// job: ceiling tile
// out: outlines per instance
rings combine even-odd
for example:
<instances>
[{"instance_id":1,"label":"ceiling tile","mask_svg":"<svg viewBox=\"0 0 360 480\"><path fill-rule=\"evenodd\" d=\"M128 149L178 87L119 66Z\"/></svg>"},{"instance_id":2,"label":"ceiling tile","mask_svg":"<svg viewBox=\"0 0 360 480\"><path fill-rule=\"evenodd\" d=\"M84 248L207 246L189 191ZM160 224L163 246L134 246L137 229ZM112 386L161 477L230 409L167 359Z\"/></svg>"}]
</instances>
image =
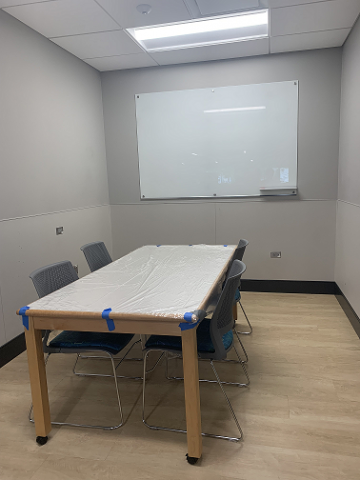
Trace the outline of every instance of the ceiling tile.
<instances>
[{"instance_id":1,"label":"ceiling tile","mask_svg":"<svg viewBox=\"0 0 360 480\"><path fill-rule=\"evenodd\" d=\"M119 70L146 67L158 66L156 62L145 53L141 53L139 54L135 54L115 56L88 59L84 59L84 61L98 70L101 71Z\"/></svg>"},{"instance_id":2,"label":"ceiling tile","mask_svg":"<svg viewBox=\"0 0 360 480\"><path fill-rule=\"evenodd\" d=\"M142 49L123 31L112 31L110 32L105 32L86 34L71 36L54 38L52 41L81 59L108 56L121 55L135 53L143 53Z\"/></svg>"},{"instance_id":3,"label":"ceiling tile","mask_svg":"<svg viewBox=\"0 0 360 480\"><path fill-rule=\"evenodd\" d=\"M6 8L4 10L36 31L47 37L53 37L120 29L117 24L94 0L56 0L47 2L35 3L28 5Z\"/></svg>"},{"instance_id":4,"label":"ceiling tile","mask_svg":"<svg viewBox=\"0 0 360 480\"><path fill-rule=\"evenodd\" d=\"M291 7L279 8L271 10L271 36L276 36L281 35L337 29L351 28L355 21L360 11L360 0L332 0Z\"/></svg>"},{"instance_id":5,"label":"ceiling tile","mask_svg":"<svg viewBox=\"0 0 360 480\"><path fill-rule=\"evenodd\" d=\"M166 52L155 52L150 55L161 65L188 63L224 59L242 57L254 55L260 55L269 53L269 39L267 38L253 40L233 43L232 43L186 49Z\"/></svg>"},{"instance_id":6,"label":"ceiling tile","mask_svg":"<svg viewBox=\"0 0 360 480\"><path fill-rule=\"evenodd\" d=\"M196 0L196 2L202 15L219 15L223 13L232 12L253 8L259 8L259 0L202 0Z\"/></svg>"},{"instance_id":7,"label":"ceiling tile","mask_svg":"<svg viewBox=\"0 0 360 480\"><path fill-rule=\"evenodd\" d=\"M35 0L0 0L0 8L14 6L23 5L33 3L35 2ZM36 0L37 3L38 2L42 2L53 1L51 0Z\"/></svg>"},{"instance_id":8,"label":"ceiling tile","mask_svg":"<svg viewBox=\"0 0 360 480\"><path fill-rule=\"evenodd\" d=\"M339 30L333 30L290 35L279 36L270 38L270 53L275 53L295 51L326 48L337 47L342 46L351 30L349 29L341 29Z\"/></svg>"},{"instance_id":9,"label":"ceiling tile","mask_svg":"<svg viewBox=\"0 0 360 480\"><path fill-rule=\"evenodd\" d=\"M268 4L269 8L273 8L284 7L300 5L305 4L316 3L324 1L330 1L328 0L268 0Z\"/></svg>"},{"instance_id":10,"label":"ceiling tile","mask_svg":"<svg viewBox=\"0 0 360 480\"><path fill-rule=\"evenodd\" d=\"M138 27L143 26L160 24L188 20L191 18L183 0L151 0L147 1L135 0L96 0L98 4L102 6L123 28ZM143 14L137 11L136 8L140 4L150 4L152 8L149 14Z\"/></svg>"}]
</instances>

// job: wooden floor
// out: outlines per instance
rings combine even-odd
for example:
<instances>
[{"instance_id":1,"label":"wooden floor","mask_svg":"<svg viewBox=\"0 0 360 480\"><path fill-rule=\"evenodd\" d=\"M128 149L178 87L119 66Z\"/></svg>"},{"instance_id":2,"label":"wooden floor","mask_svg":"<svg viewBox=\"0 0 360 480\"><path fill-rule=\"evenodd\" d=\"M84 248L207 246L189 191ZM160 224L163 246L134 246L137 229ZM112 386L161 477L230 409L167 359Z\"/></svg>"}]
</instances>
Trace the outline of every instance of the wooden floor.
<instances>
[{"instance_id":1,"label":"wooden floor","mask_svg":"<svg viewBox=\"0 0 360 480\"><path fill-rule=\"evenodd\" d=\"M36 445L34 427L27 420L30 398L26 352L0 370L0 480L104 480L121 479L224 480L228 479L255 480L360 480L360 342L334 296L327 295L273 294L245 292L243 296L243 303L254 326L253 336L242 336L249 355L250 388L226 387L244 432L245 441L239 444L208 438L204 439L203 459L195 466L188 465L185 459L186 437L180 434L148 430L141 422L141 381L119 380L126 423L124 427L114 431L95 430L66 427L54 427L49 442L41 448ZM79 378L72 375L73 355L52 355L48 365L49 392L53 419L109 424L119 421L112 378ZM160 365L149 378L147 393L149 422L162 425L184 427L183 383L164 380L164 365ZM236 434L236 430L219 387L215 384L201 384L203 431L222 434ZM225 380L243 379L239 365L217 364L220 377ZM109 362L104 360L82 360L84 371L108 372ZM127 362L118 373L141 374L141 362ZM213 378L208 364L201 362L200 375ZM175 360L171 362L173 372L181 373L181 363Z\"/></svg>"}]
</instances>

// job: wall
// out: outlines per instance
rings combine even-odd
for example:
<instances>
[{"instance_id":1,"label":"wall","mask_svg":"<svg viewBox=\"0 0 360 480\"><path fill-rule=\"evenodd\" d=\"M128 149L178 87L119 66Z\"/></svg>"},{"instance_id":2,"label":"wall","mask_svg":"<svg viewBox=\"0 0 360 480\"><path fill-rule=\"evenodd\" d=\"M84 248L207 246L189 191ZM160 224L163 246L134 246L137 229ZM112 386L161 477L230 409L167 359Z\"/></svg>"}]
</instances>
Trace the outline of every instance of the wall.
<instances>
[{"instance_id":1,"label":"wall","mask_svg":"<svg viewBox=\"0 0 360 480\"><path fill-rule=\"evenodd\" d=\"M1 298L0 315L0 345L21 333L23 328L15 310L38 298L28 276L31 271L46 264L67 259L80 266L80 276L88 272L80 246L94 240L103 239L111 249L111 223L109 203L100 75L92 68L0 10L0 52L1 78L0 101L1 108L0 125L0 291ZM55 226L64 226L64 234L60 236L55 235Z\"/></svg>"},{"instance_id":2,"label":"wall","mask_svg":"<svg viewBox=\"0 0 360 480\"><path fill-rule=\"evenodd\" d=\"M218 243L235 244L242 236L251 242L246 253L247 277L258 279L334 280L335 227L336 211L341 68L341 49L322 50L174 66L102 73L103 99L114 251L114 255L118 257L143 244L188 243ZM299 79L299 98L298 194L296 198L280 199L265 199L252 198L228 201L222 200L164 201L140 202L134 95L138 93L242 84L273 82ZM272 250L282 250L282 259L270 259L269 255Z\"/></svg>"},{"instance_id":3,"label":"wall","mask_svg":"<svg viewBox=\"0 0 360 480\"><path fill-rule=\"evenodd\" d=\"M336 258L335 280L356 312L360 317L360 279L359 275L360 269L360 256L359 252L360 240L360 190L359 186L360 170L360 93L359 89L360 77L360 20L358 20L345 45L343 51L342 89L341 108L340 150L339 161L339 181L337 213Z\"/></svg>"}]
</instances>

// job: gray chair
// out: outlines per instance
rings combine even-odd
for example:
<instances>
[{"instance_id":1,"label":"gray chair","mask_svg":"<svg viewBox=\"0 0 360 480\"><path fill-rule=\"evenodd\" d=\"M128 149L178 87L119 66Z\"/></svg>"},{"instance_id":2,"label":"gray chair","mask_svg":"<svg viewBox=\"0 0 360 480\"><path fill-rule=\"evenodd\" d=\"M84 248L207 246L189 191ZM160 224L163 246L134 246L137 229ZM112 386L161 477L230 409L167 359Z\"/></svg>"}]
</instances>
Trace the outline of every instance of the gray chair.
<instances>
[{"instance_id":1,"label":"gray chair","mask_svg":"<svg viewBox=\"0 0 360 480\"><path fill-rule=\"evenodd\" d=\"M84 254L91 272L93 272L111 263L112 261L111 257L104 243L105 242L93 242L82 246L80 249L82 250Z\"/></svg>"},{"instance_id":2,"label":"gray chair","mask_svg":"<svg viewBox=\"0 0 360 480\"><path fill-rule=\"evenodd\" d=\"M116 394L120 416L120 423L116 425L108 427L104 426L67 423L63 422L50 422L55 425L66 425L93 428L99 428L111 430L119 427L123 425L123 416L119 391L118 386L114 356L120 352L129 344L133 337L133 334L127 334L88 332L63 331L50 341L49 338L50 331L46 331L43 340L43 347L44 351L47 355L45 362L46 365L51 354L58 353L76 353L77 357L75 366L81 352L96 351L100 351L105 353L111 361L113 375L108 375L114 378ZM40 268L31 273L30 277L40 298L68 285L77 280L78 277L70 261L63 261ZM30 421L32 421L32 405L29 414ZM94 374L81 374L79 375L103 376Z\"/></svg>"},{"instance_id":3,"label":"gray chair","mask_svg":"<svg viewBox=\"0 0 360 480\"><path fill-rule=\"evenodd\" d=\"M243 306L241 302L241 298L240 289L238 289L235 294L235 297L234 302L235 300L234 320L238 319L237 318L236 311L236 303L239 303L249 327L249 331L237 331L237 333L245 335L249 335L252 333L253 329ZM244 239L240 239L239 243L234 253L233 260L237 259L238 260L242 261L245 251L246 248L249 243L248 241Z\"/></svg>"},{"instance_id":4,"label":"gray chair","mask_svg":"<svg viewBox=\"0 0 360 480\"><path fill-rule=\"evenodd\" d=\"M93 272L111 263L112 263L112 259L104 243L99 241L86 244L79 248L84 254L91 272ZM87 358L106 359L106 357L97 355L82 355L77 358ZM137 377L117 376L121 378L142 379L142 377ZM128 361L142 361L142 358L129 358ZM132 346L134 346L140 342L140 340L136 340ZM118 356L114 358L118 361Z\"/></svg>"},{"instance_id":5,"label":"gray chair","mask_svg":"<svg viewBox=\"0 0 360 480\"><path fill-rule=\"evenodd\" d=\"M239 437L234 437L204 433L202 435L234 441L242 440L243 434L235 413L223 387L228 382L222 382L219 377L214 365L214 361L226 359L228 352L234 347L233 340L233 326L234 322L232 314L233 299L241 277L246 268L242 262L235 260L232 264L223 289L216 306L212 318L202 320L197 329L197 346L199 359L205 359L210 360L210 364L216 379L213 381L219 385L226 399L227 403L237 427L240 435ZM145 407L146 369L147 356L152 351L159 351L169 353L175 356L181 356L182 348L182 341L180 336L169 336L153 335L147 340L144 351L143 399L143 421L146 426L151 429L185 433L187 431L166 427L162 427L151 425L146 422ZM247 386L247 384L239 384L234 382L233 385ZM245 372L245 368L242 363Z\"/></svg>"}]
</instances>

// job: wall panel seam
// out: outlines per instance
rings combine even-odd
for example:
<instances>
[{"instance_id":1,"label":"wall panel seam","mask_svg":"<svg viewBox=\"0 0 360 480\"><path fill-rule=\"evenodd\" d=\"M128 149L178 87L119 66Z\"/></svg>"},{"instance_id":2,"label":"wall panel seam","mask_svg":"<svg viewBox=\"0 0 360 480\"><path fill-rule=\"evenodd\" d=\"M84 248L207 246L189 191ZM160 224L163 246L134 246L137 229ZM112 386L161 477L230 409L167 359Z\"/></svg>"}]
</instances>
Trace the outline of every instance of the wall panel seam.
<instances>
[{"instance_id":1,"label":"wall panel seam","mask_svg":"<svg viewBox=\"0 0 360 480\"><path fill-rule=\"evenodd\" d=\"M23 219L42 216L59 214L62 213L67 213L79 211L83 210L99 208L106 207L110 206L110 204L100 204L102 205L97 205L81 207L70 209L61 210L50 212L45 212L41 213L22 216L17 217L13 217L2 219L0 219L0 223L10 221Z\"/></svg>"},{"instance_id":2,"label":"wall panel seam","mask_svg":"<svg viewBox=\"0 0 360 480\"><path fill-rule=\"evenodd\" d=\"M336 201L343 203L354 206L360 208L360 205L355 203L350 202L343 200L339 199Z\"/></svg>"}]
</instances>

